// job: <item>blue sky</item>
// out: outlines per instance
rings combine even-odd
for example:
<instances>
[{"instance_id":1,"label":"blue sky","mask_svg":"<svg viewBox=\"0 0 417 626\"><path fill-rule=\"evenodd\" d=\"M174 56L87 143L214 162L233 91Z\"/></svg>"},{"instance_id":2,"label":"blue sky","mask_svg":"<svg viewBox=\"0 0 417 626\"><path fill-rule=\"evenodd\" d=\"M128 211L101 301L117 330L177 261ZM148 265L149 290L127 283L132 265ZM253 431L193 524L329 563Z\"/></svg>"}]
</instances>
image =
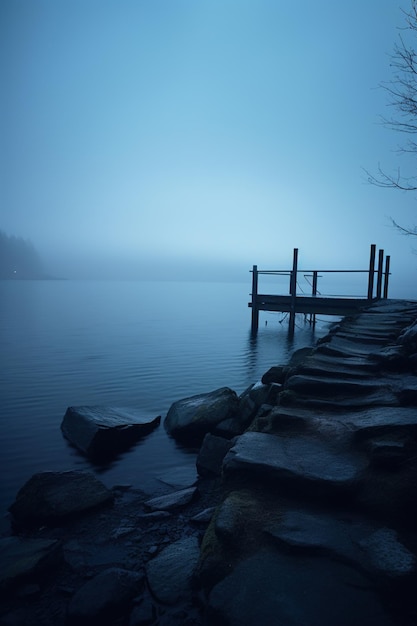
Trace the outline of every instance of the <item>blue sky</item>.
<instances>
[{"instance_id":1,"label":"blue sky","mask_svg":"<svg viewBox=\"0 0 417 626\"><path fill-rule=\"evenodd\" d=\"M403 137L381 126L379 116L389 114L387 93L377 85L392 77L389 57L404 21L401 8L408 9L408 0L353 0L349 2L256 0L3 0L0 4L0 67L2 76L0 228L8 233L31 239L51 267L72 276L179 276L186 266L216 278L221 267L245 281L254 262L265 269L289 267L293 248L299 247L301 265L327 267L366 267L371 242L391 253L394 276L407 274L410 290L416 280L417 260L411 240L397 234L390 226L389 215L408 227L416 222L416 197L410 194L380 189L367 183L363 168L376 172L379 163L391 173L400 165L405 174L415 165L410 157L395 152Z\"/></svg>"}]
</instances>

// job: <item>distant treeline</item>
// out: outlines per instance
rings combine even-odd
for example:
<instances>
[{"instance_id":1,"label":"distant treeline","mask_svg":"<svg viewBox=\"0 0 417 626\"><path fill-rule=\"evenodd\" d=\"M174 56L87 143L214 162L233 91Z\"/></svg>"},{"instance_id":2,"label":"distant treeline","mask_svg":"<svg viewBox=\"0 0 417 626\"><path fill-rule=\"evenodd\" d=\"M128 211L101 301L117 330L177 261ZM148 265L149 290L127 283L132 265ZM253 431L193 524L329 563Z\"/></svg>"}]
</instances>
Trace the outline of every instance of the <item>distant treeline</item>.
<instances>
[{"instance_id":1,"label":"distant treeline","mask_svg":"<svg viewBox=\"0 0 417 626\"><path fill-rule=\"evenodd\" d=\"M22 238L13 236L9 236L4 232L0 230L0 279L37 279L45 277L40 256L31 242Z\"/></svg>"}]
</instances>

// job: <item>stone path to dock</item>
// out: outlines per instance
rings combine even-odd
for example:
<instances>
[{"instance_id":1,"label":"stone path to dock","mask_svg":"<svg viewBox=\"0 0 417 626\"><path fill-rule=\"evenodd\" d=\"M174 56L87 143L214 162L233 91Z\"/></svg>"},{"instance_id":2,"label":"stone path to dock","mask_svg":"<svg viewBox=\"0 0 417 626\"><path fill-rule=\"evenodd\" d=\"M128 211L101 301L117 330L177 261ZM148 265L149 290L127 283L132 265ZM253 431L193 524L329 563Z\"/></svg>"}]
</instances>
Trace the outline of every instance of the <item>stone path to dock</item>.
<instances>
[{"instance_id":1,"label":"stone path to dock","mask_svg":"<svg viewBox=\"0 0 417 626\"><path fill-rule=\"evenodd\" d=\"M208 590L208 622L239 626L260 624L294 626L328 626L417 624L416 583L417 513L417 303L383 300L352 319L346 318L315 348L298 356L276 377L275 384L282 384L277 406L263 406L248 431L238 437L224 458L222 471L225 496L213 519L203 542L200 574Z\"/></svg>"}]
</instances>

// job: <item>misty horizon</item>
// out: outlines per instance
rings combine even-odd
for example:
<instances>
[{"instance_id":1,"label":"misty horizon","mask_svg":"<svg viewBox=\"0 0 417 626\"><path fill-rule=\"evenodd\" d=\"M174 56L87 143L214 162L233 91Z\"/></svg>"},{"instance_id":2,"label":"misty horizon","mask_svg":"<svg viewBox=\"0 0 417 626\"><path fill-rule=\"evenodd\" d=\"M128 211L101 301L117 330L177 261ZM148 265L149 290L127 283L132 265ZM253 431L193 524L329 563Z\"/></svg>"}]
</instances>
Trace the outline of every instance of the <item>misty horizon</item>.
<instances>
[{"instance_id":1,"label":"misty horizon","mask_svg":"<svg viewBox=\"0 0 417 626\"><path fill-rule=\"evenodd\" d=\"M74 250L72 256L60 257L55 255L48 257L38 251L32 241L14 236L10 236L0 230L0 258L1 264L0 279L94 280L105 281L161 281L216 282L245 283L248 287L248 296L251 288L251 270L254 263L232 263L219 260L208 260L173 257L154 259L148 257L115 255L111 256L83 255ZM369 250L357 252L356 256L350 258L351 262L337 265L332 263L331 259L308 259L303 250L299 250L299 293L311 293L309 275L303 277L303 271L326 270L368 270ZM389 297L409 299L417 299L413 271L406 273L395 270L395 259L393 259L394 271L391 270ZM341 274L332 280L332 289L351 289L347 295L364 296L366 291L365 280L362 275L350 280ZM13 254L7 263L4 244L7 240L14 243L30 262L30 271L21 263L13 264ZM278 289L278 293L286 293L289 288L289 276L262 278L267 284L272 282L273 287L272 291ZM292 251L286 259L274 265L259 267L259 270L291 271ZM324 282L322 275L320 287L328 288L329 275ZM267 286L264 292L270 292Z\"/></svg>"},{"instance_id":2,"label":"misty horizon","mask_svg":"<svg viewBox=\"0 0 417 626\"><path fill-rule=\"evenodd\" d=\"M392 226L391 218L407 227L415 224L415 197L368 184L364 170L376 171L380 162L389 173L400 167L405 177L414 166L410 154L396 154L399 137L379 123L389 104L386 92L377 86L393 78L389 59L403 23L407 0L351 1L329 9L326 0L285 5L264 0L236 3L232 0L139 3L132 0L58 3L53 0L22 2L6 0L0 4L0 67L4 96L4 112L0 121L3 142L0 155L1 227L7 234L31 240L42 258L45 273L75 279L148 279L247 280L253 263L268 270L290 267L293 247L299 247L303 267L354 268L366 266L371 242L392 256L393 285L397 276L408 284L409 297L417 297L413 283L417 269L412 240L400 236Z\"/></svg>"}]
</instances>

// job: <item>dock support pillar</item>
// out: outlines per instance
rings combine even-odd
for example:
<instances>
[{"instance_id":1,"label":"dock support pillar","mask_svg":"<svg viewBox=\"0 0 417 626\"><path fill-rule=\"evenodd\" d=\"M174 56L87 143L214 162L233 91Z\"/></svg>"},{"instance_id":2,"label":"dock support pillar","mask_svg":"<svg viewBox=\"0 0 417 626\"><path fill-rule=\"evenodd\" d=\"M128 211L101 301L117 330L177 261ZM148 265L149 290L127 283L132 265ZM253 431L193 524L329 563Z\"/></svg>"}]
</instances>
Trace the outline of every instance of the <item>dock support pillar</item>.
<instances>
[{"instance_id":1,"label":"dock support pillar","mask_svg":"<svg viewBox=\"0 0 417 626\"><path fill-rule=\"evenodd\" d=\"M298 248L294 248L293 253L293 266L291 274L290 285L291 304L290 305L289 331L290 335L294 333L295 322L296 306L296 297L297 279L298 257Z\"/></svg>"},{"instance_id":2,"label":"dock support pillar","mask_svg":"<svg viewBox=\"0 0 417 626\"><path fill-rule=\"evenodd\" d=\"M368 300L372 300L373 296L374 277L375 267L376 245L371 243L370 254L369 272L368 279L368 292L367 296Z\"/></svg>"},{"instance_id":3,"label":"dock support pillar","mask_svg":"<svg viewBox=\"0 0 417 626\"><path fill-rule=\"evenodd\" d=\"M315 269L313 272L312 289L312 296L316 298L317 292L318 273ZM316 322L316 314L314 313L315 314L310 314L310 322L312 322L313 327L315 326Z\"/></svg>"},{"instance_id":4,"label":"dock support pillar","mask_svg":"<svg viewBox=\"0 0 417 626\"><path fill-rule=\"evenodd\" d=\"M257 265L253 265L252 274L252 301L251 305L252 309L252 314L251 329L252 333L256 333L258 329L259 323L259 310L257 304L258 282L258 272Z\"/></svg>"},{"instance_id":5,"label":"dock support pillar","mask_svg":"<svg viewBox=\"0 0 417 626\"><path fill-rule=\"evenodd\" d=\"M380 248L378 258L377 279L376 298L379 299L381 298L382 290L383 264L384 256L384 250Z\"/></svg>"},{"instance_id":6,"label":"dock support pillar","mask_svg":"<svg viewBox=\"0 0 417 626\"><path fill-rule=\"evenodd\" d=\"M390 269L390 257L391 256L387 255L385 261L385 268L384 283L383 294L383 298L386 299L388 298L388 288Z\"/></svg>"}]
</instances>

